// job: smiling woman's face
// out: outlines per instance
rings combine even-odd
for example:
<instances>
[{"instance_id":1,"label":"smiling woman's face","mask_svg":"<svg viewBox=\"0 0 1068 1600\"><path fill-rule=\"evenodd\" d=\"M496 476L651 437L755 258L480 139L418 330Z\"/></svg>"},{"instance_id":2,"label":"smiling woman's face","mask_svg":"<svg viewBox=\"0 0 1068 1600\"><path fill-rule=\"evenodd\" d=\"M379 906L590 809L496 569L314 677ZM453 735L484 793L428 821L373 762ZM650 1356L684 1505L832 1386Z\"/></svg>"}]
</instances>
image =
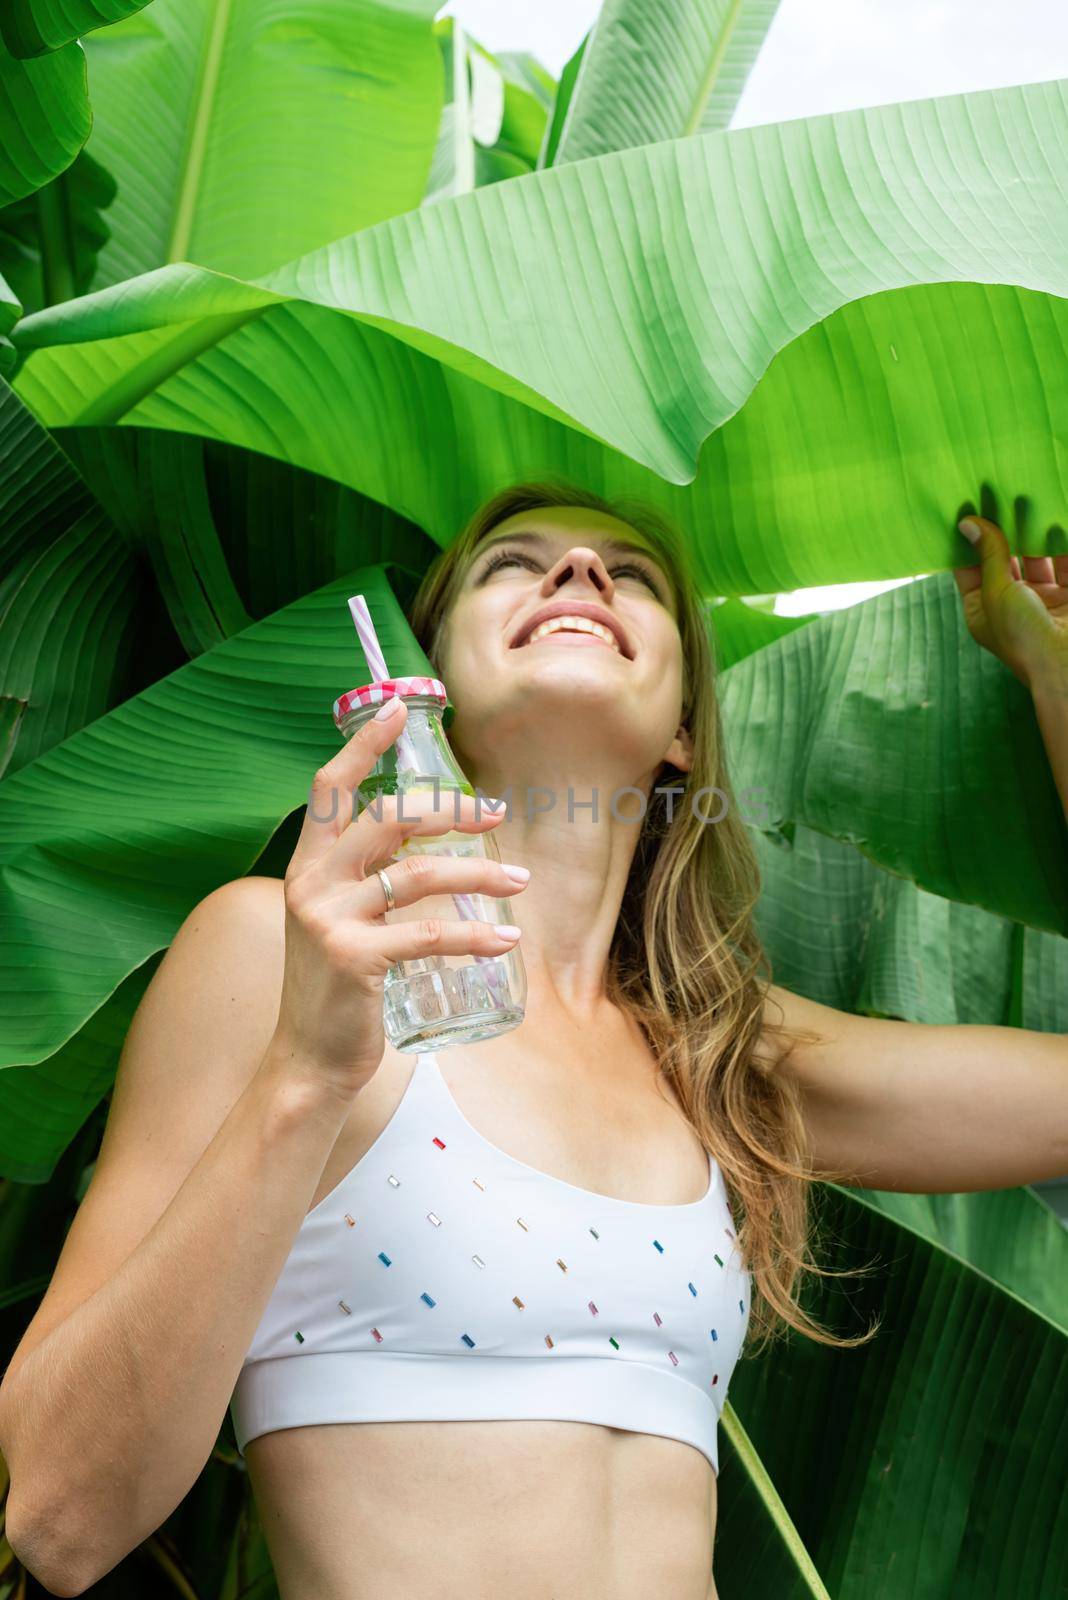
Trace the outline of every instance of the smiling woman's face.
<instances>
[{"instance_id":1,"label":"smiling woman's face","mask_svg":"<svg viewBox=\"0 0 1068 1600\"><path fill-rule=\"evenodd\" d=\"M568 506L518 513L498 525L476 550L444 630L439 652L440 670L457 710L449 737L472 774L484 769L490 751L508 749L514 766L518 740L550 766L550 752L596 758L599 750L638 777L666 760L688 768L687 741L674 738L682 715L683 659L672 584L651 548L629 524L590 508Z\"/></svg>"}]
</instances>

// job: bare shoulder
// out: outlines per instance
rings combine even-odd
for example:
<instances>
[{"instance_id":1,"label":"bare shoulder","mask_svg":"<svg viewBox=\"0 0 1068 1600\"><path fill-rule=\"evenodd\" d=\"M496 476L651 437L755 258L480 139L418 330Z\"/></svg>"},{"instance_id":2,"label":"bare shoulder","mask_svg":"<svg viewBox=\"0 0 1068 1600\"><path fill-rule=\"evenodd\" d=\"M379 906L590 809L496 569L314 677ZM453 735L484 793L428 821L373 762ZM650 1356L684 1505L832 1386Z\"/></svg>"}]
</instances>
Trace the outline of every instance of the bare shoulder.
<instances>
[{"instance_id":1,"label":"bare shoulder","mask_svg":"<svg viewBox=\"0 0 1068 1600\"><path fill-rule=\"evenodd\" d=\"M152 977L130 1024L119 1060L102 1141L88 1189L73 1219L51 1282L8 1367L8 1377L51 1330L109 1279L156 1223L252 1078L275 1029L284 960L284 902L280 880L251 877L219 885L189 912Z\"/></svg>"},{"instance_id":2,"label":"bare shoulder","mask_svg":"<svg viewBox=\"0 0 1068 1600\"><path fill-rule=\"evenodd\" d=\"M245 929L258 938L282 939L284 928L284 885L281 879L259 875L250 875L225 882L205 896L192 908L178 931L176 940L196 933L198 929L208 927L213 936L220 937Z\"/></svg>"},{"instance_id":3,"label":"bare shoulder","mask_svg":"<svg viewBox=\"0 0 1068 1600\"><path fill-rule=\"evenodd\" d=\"M225 1040L247 1042L250 1051L265 1048L276 1023L284 963L284 895L282 881L259 875L225 882L200 900L186 916L143 998L131 1029L131 1036L147 1026L170 1036L176 1025L205 1041L214 1037L225 1049Z\"/></svg>"},{"instance_id":4,"label":"bare shoulder","mask_svg":"<svg viewBox=\"0 0 1068 1600\"><path fill-rule=\"evenodd\" d=\"M282 881L260 876L251 876L224 883L197 902L182 922L142 998L126 1040L126 1052L139 1058L138 1077L162 1074L173 1080L176 1067L187 1065L194 1072L214 1058L220 1071L228 1061L236 1065L266 1043L274 1029L284 961L284 902ZM143 1041L152 1043L148 1051L138 1049Z\"/></svg>"}]
</instances>

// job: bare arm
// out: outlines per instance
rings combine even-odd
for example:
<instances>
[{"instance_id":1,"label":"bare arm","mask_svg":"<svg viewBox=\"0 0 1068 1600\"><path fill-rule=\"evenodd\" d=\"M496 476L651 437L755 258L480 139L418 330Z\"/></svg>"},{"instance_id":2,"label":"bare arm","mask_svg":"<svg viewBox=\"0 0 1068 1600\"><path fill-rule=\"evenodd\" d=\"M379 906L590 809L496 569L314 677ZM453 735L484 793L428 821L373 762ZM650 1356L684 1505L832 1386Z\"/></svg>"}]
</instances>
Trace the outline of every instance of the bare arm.
<instances>
[{"instance_id":1,"label":"bare arm","mask_svg":"<svg viewBox=\"0 0 1068 1600\"><path fill-rule=\"evenodd\" d=\"M794 1079L801 1090L811 1158L816 1172L848 1169L860 1187L921 1193L966 1192L1019 1186L1068 1172L1068 1036L1004 1026L965 1024L937 1025L858 1016L824 1006L772 984L767 997L790 1029L813 1030L815 1040L800 1039L779 1056L778 1070ZM979 562L953 570L969 632L1030 688L1055 782L1068 815L1068 557L1012 556L1003 530L986 518L968 516L958 526L974 544Z\"/></svg>"},{"instance_id":2,"label":"bare arm","mask_svg":"<svg viewBox=\"0 0 1068 1600\"><path fill-rule=\"evenodd\" d=\"M399 820L396 798L349 821L339 806L325 822L320 802L334 790L352 791L403 727L405 713L382 708L319 773L285 883L257 877L222 886L191 912L151 982L128 1033L95 1175L69 1233L52 1282L0 1385L0 1443L11 1473L6 1536L27 1567L58 1595L78 1595L160 1525L189 1491L210 1455L245 1356L353 1102L383 1060L383 977L399 959L425 959L432 954L498 954L515 939L479 921L418 917L384 925L382 887L367 865L388 860L414 835L489 831L504 813L482 815L473 797L424 806L418 819ZM516 894L520 888L492 858L430 857L415 853L390 873L398 909L444 893Z\"/></svg>"},{"instance_id":3,"label":"bare arm","mask_svg":"<svg viewBox=\"0 0 1068 1600\"><path fill-rule=\"evenodd\" d=\"M777 1069L794 1078L801 1090L810 1150L816 1172L847 1168L860 1187L920 1193L953 1193L1015 1187L1068 1173L1068 1036L999 1025L957 1024L939 1025L853 1015L818 1003L772 984L767 992L774 1022L819 1034L818 1042L800 1041L780 1056Z\"/></svg>"},{"instance_id":4,"label":"bare arm","mask_svg":"<svg viewBox=\"0 0 1068 1600\"><path fill-rule=\"evenodd\" d=\"M128 1034L95 1175L68 1235L56 1273L0 1387L0 1441L11 1475L7 1535L24 1564L58 1595L78 1594L163 1523L192 1487L214 1447L240 1367L352 1101L283 1057L273 1037L284 953L280 886L253 878L218 889L191 913L150 984Z\"/></svg>"}]
</instances>

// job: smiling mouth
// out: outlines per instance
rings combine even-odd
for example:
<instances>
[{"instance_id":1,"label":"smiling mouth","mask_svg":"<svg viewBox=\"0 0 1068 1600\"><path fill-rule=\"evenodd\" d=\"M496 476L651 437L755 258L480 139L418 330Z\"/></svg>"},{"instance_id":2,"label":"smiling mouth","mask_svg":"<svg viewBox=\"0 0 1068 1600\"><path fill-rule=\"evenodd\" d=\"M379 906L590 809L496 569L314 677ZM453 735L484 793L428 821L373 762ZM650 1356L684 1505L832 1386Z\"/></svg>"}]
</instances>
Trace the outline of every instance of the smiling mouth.
<instances>
[{"instance_id":1,"label":"smiling mouth","mask_svg":"<svg viewBox=\"0 0 1068 1600\"><path fill-rule=\"evenodd\" d=\"M575 617L562 616L548 620L536 627L519 648L524 648L550 638L558 638L570 645L605 645L618 654L622 654L619 642L610 629L590 619Z\"/></svg>"}]
</instances>

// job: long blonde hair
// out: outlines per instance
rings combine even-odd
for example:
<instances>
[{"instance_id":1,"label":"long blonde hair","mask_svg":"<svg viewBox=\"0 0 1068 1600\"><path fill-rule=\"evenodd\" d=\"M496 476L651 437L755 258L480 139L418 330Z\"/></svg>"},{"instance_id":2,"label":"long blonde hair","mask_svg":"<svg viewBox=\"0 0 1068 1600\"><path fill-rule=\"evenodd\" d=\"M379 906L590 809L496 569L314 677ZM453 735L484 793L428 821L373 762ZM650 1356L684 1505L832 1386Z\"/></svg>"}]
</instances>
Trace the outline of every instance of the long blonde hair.
<instances>
[{"instance_id":1,"label":"long blonde hair","mask_svg":"<svg viewBox=\"0 0 1068 1600\"><path fill-rule=\"evenodd\" d=\"M810 1251L814 1228L808 1203L812 1183L851 1174L811 1169L798 1087L774 1065L793 1045L765 1055L763 1034L789 1032L764 1016L770 970L752 918L761 883L756 855L729 783L709 626L686 547L656 509L633 497L608 499L559 479L511 484L484 503L425 573L408 613L414 635L437 671L444 627L479 545L499 524L516 513L561 506L594 508L633 527L651 547L674 588L684 668L683 720L693 739L694 757L690 774L666 764L657 788L712 792L724 815L712 825L678 794L650 794L606 966L606 996L636 1020L691 1124L723 1173L741 1254L754 1279L745 1348L755 1353L790 1328L833 1347L853 1347L873 1338L878 1322L857 1337L838 1337L820 1326L800 1305L801 1275L847 1276L817 1265Z\"/></svg>"}]
</instances>

